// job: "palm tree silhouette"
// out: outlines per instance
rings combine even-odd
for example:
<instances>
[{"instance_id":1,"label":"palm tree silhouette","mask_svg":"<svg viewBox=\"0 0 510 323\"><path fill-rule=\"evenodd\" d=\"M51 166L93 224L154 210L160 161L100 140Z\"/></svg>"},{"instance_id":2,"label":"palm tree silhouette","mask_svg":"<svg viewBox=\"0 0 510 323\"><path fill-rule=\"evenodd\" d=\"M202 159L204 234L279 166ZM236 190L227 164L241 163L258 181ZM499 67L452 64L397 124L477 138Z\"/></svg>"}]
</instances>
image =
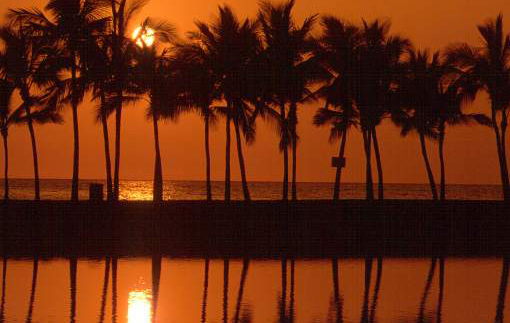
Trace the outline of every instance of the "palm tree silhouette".
<instances>
[{"instance_id":1,"label":"palm tree silhouette","mask_svg":"<svg viewBox=\"0 0 510 323\"><path fill-rule=\"evenodd\" d=\"M288 147L292 145L293 153L292 200L297 199L296 184L296 164L297 134L296 130L297 120L297 105L310 95L310 91L306 88L309 82L317 71L317 65L309 64L315 59L306 57L311 51L315 43L310 35L317 15L307 16L302 25L297 26L291 13L295 4L295 0L289 0L281 4L275 5L267 1L261 2L258 17L261 24L264 37L265 47L262 55L266 65L264 71L264 81L268 83L267 87L269 103L272 107L271 115L277 120L279 126L280 140L280 148L283 152L284 157L283 186L283 200L288 200Z\"/></svg>"},{"instance_id":2,"label":"palm tree silhouette","mask_svg":"<svg viewBox=\"0 0 510 323\"><path fill-rule=\"evenodd\" d=\"M102 292L101 301L99 320L99 323L104 323L106 304L107 296L109 280L111 259L108 255L105 259L105 267Z\"/></svg>"},{"instance_id":3,"label":"palm tree silhouette","mask_svg":"<svg viewBox=\"0 0 510 323\"><path fill-rule=\"evenodd\" d=\"M11 105L12 95L15 87L8 81L4 79L0 79L0 129L3 140L4 152L4 200L9 200L9 189L8 168L9 164L8 162L9 158L8 151L8 130L9 126L15 122L17 118L18 110L11 111ZM1 61L1 55L0 58Z\"/></svg>"},{"instance_id":4,"label":"palm tree silhouette","mask_svg":"<svg viewBox=\"0 0 510 323\"><path fill-rule=\"evenodd\" d=\"M419 308L418 323L423 323L425 318L425 308L428 296L429 295L436 266L437 260L436 256L435 258L434 256L431 260L430 268L429 269L426 282L423 293L421 299Z\"/></svg>"},{"instance_id":5,"label":"palm tree silhouette","mask_svg":"<svg viewBox=\"0 0 510 323\"><path fill-rule=\"evenodd\" d=\"M31 288L29 304L27 316L25 323L31 323L32 321L33 310L34 306L36 289L39 259L37 255L35 255L33 261L33 272Z\"/></svg>"},{"instance_id":6,"label":"palm tree silhouette","mask_svg":"<svg viewBox=\"0 0 510 323\"><path fill-rule=\"evenodd\" d=\"M255 134L252 119L253 110L247 102L250 97L252 88L247 81L250 77L250 63L255 60L256 55L260 52L260 42L256 32L257 24L246 18L241 24L229 6L219 6L219 15L211 25L200 22L196 23L198 31L193 34L193 38L199 41L210 56L220 92L227 105L225 110L226 122L226 161L225 184L225 200L230 201L230 122L233 122L236 136L237 148L244 198L250 201L250 195L247 182L245 166L242 148L241 127L247 143L252 142Z\"/></svg>"},{"instance_id":7,"label":"palm tree silhouette","mask_svg":"<svg viewBox=\"0 0 510 323\"><path fill-rule=\"evenodd\" d=\"M367 257L365 260L365 280L364 289L362 310L361 315L360 322L363 323L368 323L369 321L369 299L371 280L372 269L373 259L372 257Z\"/></svg>"},{"instance_id":8,"label":"palm tree silhouette","mask_svg":"<svg viewBox=\"0 0 510 323\"><path fill-rule=\"evenodd\" d=\"M117 256L112 256L111 260L112 266L112 308L111 306L112 314L112 323L116 323L117 321L117 272L118 260Z\"/></svg>"},{"instance_id":9,"label":"palm tree silhouette","mask_svg":"<svg viewBox=\"0 0 510 323\"><path fill-rule=\"evenodd\" d=\"M77 275L77 264L78 260L77 256L72 256L69 260L70 272L70 305L71 303L70 310L70 323L75 323L76 319L76 297Z\"/></svg>"},{"instance_id":10,"label":"palm tree silhouette","mask_svg":"<svg viewBox=\"0 0 510 323\"><path fill-rule=\"evenodd\" d=\"M234 316L234 318L233 322L235 323L239 323L239 320L241 308L244 289L248 272L250 261L249 259L245 258L243 261L242 271L241 272L241 276L238 294Z\"/></svg>"},{"instance_id":11,"label":"palm tree silhouette","mask_svg":"<svg viewBox=\"0 0 510 323\"><path fill-rule=\"evenodd\" d=\"M367 199L373 199L373 184L371 166L371 147L373 142L378 174L378 199L383 199L383 174L378 142L376 132L376 128L389 111L395 90L395 85L398 81L401 70L401 59L404 52L410 45L409 40L396 35L389 35L390 22L375 20L369 23L363 20L363 26L361 30L361 44L358 48L354 65L354 73L356 77L354 94L360 115L360 124L363 135L364 146L366 158L366 181Z\"/></svg>"},{"instance_id":12,"label":"palm tree silhouette","mask_svg":"<svg viewBox=\"0 0 510 323\"><path fill-rule=\"evenodd\" d=\"M437 312L436 323L441 323L442 319L442 309L444 297L444 283L445 277L444 279L445 271L445 261L444 257L440 257L439 262L439 291L438 295Z\"/></svg>"},{"instance_id":13,"label":"palm tree silhouette","mask_svg":"<svg viewBox=\"0 0 510 323\"><path fill-rule=\"evenodd\" d=\"M33 158L35 199L40 200L39 170L34 123L61 122L61 118L57 112L57 100L59 93L53 85L58 82L54 68L48 66L55 52L54 50L45 48L44 44L38 39L32 37L29 29L23 21L12 22L19 28L7 26L0 28L0 39L4 44L4 50L0 54L0 72L8 83L3 85L4 96L12 92L10 88L12 86L19 91L22 99L22 105L13 112L12 119L8 117L8 106L3 107L5 116L3 116L5 129L4 144L6 144L8 125L13 122L24 123L28 126L31 142ZM43 89L40 94L34 94L37 88L48 86L48 90ZM3 105L9 103L8 97L4 97Z\"/></svg>"},{"instance_id":14,"label":"palm tree silhouette","mask_svg":"<svg viewBox=\"0 0 510 323\"><path fill-rule=\"evenodd\" d=\"M210 126L215 124L217 118L215 113L216 109L212 106L214 101L220 99L220 94L217 89L216 82L216 77L214 73L214 67L211 62L212 56L197 42L194 41L192 36L189 42L177 45L177 52L172 63L175 65L183 92L182 104L194 109L203 118L204 126L204 137L206 168L206 196L208 201L212 201L211 176L211 168L209 140L210 134Z\"/></svg>"},{"instance_id":15,"label":"palm tree silhouette","mask_svg":"<svg viewBox=\"0 0 510 323\"><path fill-rule=\"evenodd\" d=\"M510 257L504 257L503 262L498 296L496 312L495 323L503 323L504 319L504 311L506 295L507 288L510 269Z\"/></svg>"},{"instance_id":16,"label":"palm tree silhouette","mask_svg":"<svg viewBox=\"0 0 510 323\"><path fill-rule=\"evenodd\" d=\"M338 261L339 260L335 257L331 259L332 269L333 296L334 303L335 305L336 319L335 323L342 323L343 321L343 300L340 295L339 276Z\"/></svg>"},{"instance_id":17,"label":"palm tree silhouette","mask_svg":"<svg viewBox=\"0 0 510 323\"><path fill-rule=\"evenodd\" d=\"M354 76L354 64L356 57L356 50L360 43L360 35L359 28L353 25L331 16L327 16L322 18L323 33L319 40L320 44L315 53L316 58L324 64L331 74L331 80L317 91L317 95L321 97L325 100L325 107L318 110L314 117L314 124L317 126L332 125L329 141L332 142L341 137L341 142L339 150L339 158L343 160L347 138L347 133L350 127L357 127L359 124L359 114L355 107L354 94L355 77ZM337 167L334 187L333 200L338 200L340 196L340 188L342 167ZM328 108L333 105L334 111Z\"/></svg>"},{"instance_id":18,"label":"palm tree silhouette","mask_svg":"<svg viewBox=\"0 0 510 323\"><path fill-rule=\"evenodd\" d=\"M202 304L201 319L200 323L205 323L206 321L206 314L207 300L209 281L209 258L205 258L204 269L204 284L203 291Z\"/></svg>"},{"instance_id":19,"label":"palm tree silhouette","mask_svg":"<svg viewBox=\"0 0 510 323\"><path fill-rule=\"evenodd\" d=\"M152 311L152 322L156 322L157 307L158 303L159 292L161 273L161 266L162 258L160 254L155 254L152 258L152 293L153 299L152 304L153 302Z\"/></svg>"},{"instance_id":20,"label":"palm tree silhouette","mask_svg":"<svg viewBox=\"0 0 510 323\"><path fill-rule=\"evenodd\" d=\"M78 201L79 155L78 106L82 95L77 82L78 74L82 64L79 58L80 49L87 44L89 39L105 30L109 22L109 17L104 17L104 3L97 1L85 0L81 1L49 0L45 8L51 15L51 19L38 9L10 9L9 17L28 22L31 30L38 38L52 43L62 50L60 59L53 62L58 66L71 70L70 98L73 118L74 147L73 156L73 174L71 200ZM26 93L27 97L31 95Z\"/></svg>"},{"instance_id":21,"label":"palm tree silhouette","mask_svg":"<svg viewBox=\"0 0 510 323\"><path fill-rule=\"evenodd\" d=\"M494 19L490 20L483 24L478 26L478 30L481 36L482 42L482 46L478 47L473 47L465 43L451 46L447 49L447 53L448 61L455 64L471 79L471 83L477 85L477 90L484 90L489 94L491 105L491 119L496 138L496 143L499 162L503 194L505 201L510 201L510 185L506 153L506 131L508 126L510 95L509 87L510 81L510 69L509 65L510 51L510 35L505 35L503 29L503 16L499 15Z\"/></svg>"},{"instance_id":22,"label":"palm tree silhouette","mask_svg":"<svg viewBox=\"0 0 510 323\"><path fill-rule=\"evenodd\" d=\"M149 98L148 114L153 121L155 148L155 165L153 187L153 198L154 202L161 202L163 199L163 183L162 166L159 141L158 121L162 118L166 118L176 120L180 111L180 105L175 103L178 93L176 93L177 84L174 79L176 75L171 69L167 50L163 50L160 54L156 45L149 46L143 41L142 36L150 32L160 42L167 42L176 37L174 27L169 23L162 21L156 21L148 18L141 24L138 38L134 41L139 41L143 44L135 51L135 58L137 63L134 69L135 81L139 88L134 91L135 94L147 94Z\"/></svg>"},{"instance_id":23,"label":"palm tree silhouette","mask_svg":"<svg viewBox=\"0 0 510 323\"><path fill-rule=\"evenodd\" d=\"M0 303L0 323L4 323L5 321L5 311L6 293L6 289L7 269L7 265L8 261L7 256L4 255L3 257L2 284L2 295Z\"/></svg>"}]
</instances>

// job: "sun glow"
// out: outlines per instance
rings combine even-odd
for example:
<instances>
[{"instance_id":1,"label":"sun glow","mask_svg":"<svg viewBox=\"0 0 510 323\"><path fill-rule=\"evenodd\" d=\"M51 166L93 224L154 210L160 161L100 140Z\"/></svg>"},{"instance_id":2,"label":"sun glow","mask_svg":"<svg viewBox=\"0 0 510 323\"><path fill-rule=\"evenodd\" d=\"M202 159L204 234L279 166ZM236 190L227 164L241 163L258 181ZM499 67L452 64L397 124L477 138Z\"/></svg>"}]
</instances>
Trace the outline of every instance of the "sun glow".
<instances>
[{"instance_id":1,"label":"sun glow","mask_svg":"<svg viewBox=\"0 0 510 323\"><path fill-rule=\"evenodd\" d=\"M151 323L151 296L150 291L145 290L143 291L132 291L129 293L128 304L128 323Z\"/></svg>"},{"instance_id":2,"label":"sun glow","mask_svg":"<svg viewBox=\"0 0 510 323\"><path fill-rule=\"evenodd\" d=\"M152 46L155 40L155 32L153 29L149 28L148 27L142 30L142 26L138 26L134 31L132 35L133 40L135 40L137 45L141 47L146 46Z\"/></svg>"}]
</instances>

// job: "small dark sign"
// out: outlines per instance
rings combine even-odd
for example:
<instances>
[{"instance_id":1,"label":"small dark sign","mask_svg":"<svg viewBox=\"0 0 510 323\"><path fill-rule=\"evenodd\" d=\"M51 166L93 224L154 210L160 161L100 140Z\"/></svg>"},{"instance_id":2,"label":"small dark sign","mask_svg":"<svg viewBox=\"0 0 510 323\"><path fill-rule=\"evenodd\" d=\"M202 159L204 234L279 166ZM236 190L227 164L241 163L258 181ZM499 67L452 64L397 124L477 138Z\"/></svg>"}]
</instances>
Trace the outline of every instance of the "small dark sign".
<instances>
[{"instance_id":1,"label":"small dark sign","mask_svg":"<svg viewBox=\"0 0 510 323\"><path fill-rule=\"evenodd\" d=\"M346 164L346 158L333 157L332 160L332 167L337 168L345 168Z\"/></svg>"}]
</instances>

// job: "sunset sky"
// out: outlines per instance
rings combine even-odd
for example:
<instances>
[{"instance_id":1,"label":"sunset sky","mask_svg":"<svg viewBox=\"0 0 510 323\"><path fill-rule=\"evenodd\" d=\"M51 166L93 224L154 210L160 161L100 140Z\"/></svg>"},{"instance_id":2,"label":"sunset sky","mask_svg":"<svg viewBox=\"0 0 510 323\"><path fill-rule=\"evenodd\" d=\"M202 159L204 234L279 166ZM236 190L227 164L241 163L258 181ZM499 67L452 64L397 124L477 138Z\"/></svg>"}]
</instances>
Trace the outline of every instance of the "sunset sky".
<instances>
[{"instance_id":1,"label":"sunset sky","mask_svg":"<svg viewBox=\"0 0 510 323\"><path fill-rule=\"evenodd\" d=\"M510 26L510 2L498 0L430 0L426 1L380 0L351 1L341 0L298 0L295 9L296 20L300 24L306 15L328 13L358 23L361 19L388 18L392 19L392 31L410 38L416 47L437 50L451 43L465 41L474 45L480 44L476 25L503 12L506 27ZM476 184L500 184L494 132L480 126L448 128L445 146L447 176L447 183ZM177 124L169 122L160 127L160 136L164 178L175 180L201 180L205 179L203 128L201 120L196 115L183 115ZM152 125L145 119L145 104L126 107L123 112L122 135L121 179L151 179L154 171L154 151ZM330 158L338 153L338 143L328 143L329 128L317 129L311 123L312 117L321 102L300 107L299 134L301 138L298 150L298 181L333 181L334 171L330 166ZM378 130L385 180L389 183L426 183L427 178L416 134L402 139L397 128L386 123ZM70 109L66 108L64 125L36 126L41 178L72 178L72 127ZM260 120L257 125L257 138L254 144L245 148L248 181L279 181L282 176L282 157L278 150L278 138L272 125ZM149 16L163 18L175 24L181 36L194 28L194 20L209 21L214 17L221 2L201 0L174 1L152 0L136 18L140 21ZM104 177L104 154L101 128L94 120L94 105L86 100L79 108L80 142L80 179L99 179ZM10 156L10 176L14 178L29 178L33 176L32 156L28 129L24 127L12 127L9 134ZM347 143L347 168L341 180L347 182L364 182L364 158L359 131L351 131ZM211 136L212 180L222 180L224 175L225 142L224 123L220 121ZM254 17L258 8L258 0L231 0L227 2L240 17ZM9 7L43 7L46 0L1 0L0 14L4 15ZM437 157L437 144L429 144L429 154L435 174L439 177L439 163ZM487 111L488 100L483 94L467 111ZM234 181L239 179L237 154L232 146L232 168ZM111 148L113 154L114 122L112 117L109 124ZM2 165L4 156L0 154Z\"/></svg>"}]
</instances>

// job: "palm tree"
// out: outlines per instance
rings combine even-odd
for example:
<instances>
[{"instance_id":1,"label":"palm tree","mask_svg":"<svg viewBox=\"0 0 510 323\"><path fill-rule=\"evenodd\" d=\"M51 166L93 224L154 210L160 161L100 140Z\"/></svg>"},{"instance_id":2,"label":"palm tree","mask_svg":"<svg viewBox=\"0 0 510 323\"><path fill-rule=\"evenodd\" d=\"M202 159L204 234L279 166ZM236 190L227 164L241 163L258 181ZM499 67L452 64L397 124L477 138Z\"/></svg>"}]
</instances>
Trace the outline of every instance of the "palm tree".
<instances>
[{"instance_id":1,"label":"palm tree","mask_svg":"<svg viewBox=\"0 0 510 323\"><path fill-rule=\"evenodd\" d=\"M216 111L212 105L214 101L220 99L216 84L217 83L214 72L214 66L211 65L211 57L205 49L198 43L194 41L178 45L175 57L172 63L175 65L178 72L178 78L183 88L184 96L184 104L195 109L203 119L204 125L204 136L206 169L206 196L208 201L212 201L211 177L211 169L209 141L210 134L209 133L210 126L215 124L217 118L215 113Z\"/></svg>"},{"instance_id":2,"label":"palm tree","mask_svg":"<svg viewBox=\"0 0 510 323\"><path fill-rule=\"evenodd\" d=\"M239 322L241 307L244 289L248 272L250 261L249 259L245 258L243 261L242 271L241 272L241 276L238 294L234 316L234 320L233 321L234 323L238 323Z\"/></svg>"},{"instance_id":3,"label":"palm tree","mask_svg":"<svg viewBox=\"0 0 510 323\"><path fill-rule=\"evenodd\" d=\"M10 125L14 122L17 116L15 112L20 110L13 111L12 113L11 108L11 101L14 88L13 84L4 79L0 79L0 129L3 140L4 152L4 200L9 200L8 162L9 158L8 153L8 129Z\"/></svg>"},{"instance_id":4,"label":"palm tree","mask_svg":"<svg viewBox=\"0 0 510 323\"><path fill-rule=\"evenodd\" d=\"M361 314L360 323L368 323L369 321L369 298L371 281L372 269L373 259L370 257L366 257L365 260L365 273L364 277L365 279L363 298L362 312Z\"/></svg>"},{"instance_id":5,"label":"palm tree","mask_svg":"<svg viewBox=\"0 0 510 323\"><path fill-rule=\"evenodd\" d=\"M33 272L31 288L29 304L28 309L27 317L25 322L27 323L31 323L32 322L32 318L35 299L35 297L37 282L38 269L39 259L37 255L35 255L33 261Z\"/></svg>"},{"instance_id":6,"label":"palm tree","mask_svg":"<svg viewBox=\"0 0 510 323\"><path fill-rule=\"evenodd\" d=\"M506 295L507 288L510 269L510 258L508 257L504 257L502 266L501 277L498 295L497 305L496 312L495 323L503 323L503 319L505 303Z\"/></svg>"},{"instance_id":7,"label":"palm tree","mask_svg":"<svg viewBox=\"0 0 510 323\"><path fill-rule=\"evenodd\" d=\"M336 319L335 323L342 323L343 321L343 301L341 298L340 293L339 280L338 259L335 257L331 259L332 265L332 271L333 295L334 303L335 305Z\"/></svg>"},{"instance_id":8,"label":"palm tree","mask_svg":"<svg viewBox=\"0 0 510 323\"><path fill-rule=\"evenodd\" d=\"M276 6L266 0L260 4L259 18L264 36L265 47L262 55L266 64L264 81L268 83L267 87L270 94L269 102L273 107L272 115L279 121L280 147L284 155L283 188L283 200L288 200L288 147L293 146L293 178L292 195L293 199L297 199L296 184L296 159L297 135L296 131L297 117L297 106L309 93L306 88L314 72L314 65L310 64L313 59L306 58L313 48L314 42L310 35L317 15L307 16L301 26L297 26L292 15L292 11L295 4L295 0L289 0Z\"/></svg>"},{"instance_id":9,"label":"palm tree","mask_svg":"<svg viewBox=\"0 0 510 323\"><path fill-rule=\"evenodd\" d=\"M454 63L470 77L472 83L478 85L477 90L485 90L489 95L491 103L491 119L496 138L496 143L499 162L503 194L505 201L510 201L510 186L507 161L506 156L506 132L508 124L510 96L510 69L509 65L510 51L510 35L505 35L503 29L503 19L502 15L498 15L495 19L488 21L484 24L477 26L483 43L481 47L473 47L465 43L452 46L448 48L447 53L448 61Z\"/></svg>"},{"instance_id":10,"label":"palm tree","mask_svg":"<svg viewBox=\"0 0 510 323\"><path fill-rule=\"evenodd\" d=\"M161 266L162 258L160 254L156 254L152 256L152 287L153 297L152 318L152 322L156 322L157 307L158 303L159 292L161 273Z\"/></svg>"},{"instance_id":11,"label":"palm tree","mask_svg":"<svg viewBox=\"0 0 510 323\"><path fill-rule=\"evenodd\" d=\"M436 266L437 260L436 256L431 259L431 264L428 273L427 278L422 297L421 298L420 304L419 308L418 323L423 323L425 318L425 307L432 283Z\"/></svg>"},{"instance_id":12,"label":"palm tree","mask_svg":"<svg viewBox=\"0 0 510 323\"><path fill-rule=\"evenodd\" d=\"M44 8L51 14L51 19L38 9L11 9L9 15L10 17L27 23L33 36L51 43L62 50L63 54L58 62L60 66L65 65L71 72L70 98L73 117L73 140L74 144L73 159L73 174L71 200L78 201L79 154L78 107L81 95L77 78L83 62L80 62L79 55L81 49L89 43L89 39L95 37L106 29L110 19L104 16L104 6L100 1L86 0L50 0Z\"/></svg>"},{"instance_id":13,"label":"palm tree","mask_svg":"<svg viewBox=\"0 0 510 323\"><path fill-rule=\"evenodd\" d=\"M13 112L12 120L5 119L5 126L12 122L25 123L28 127L31 141L34 167L35 200L40 200L39 170L34 123L60 122L61 118L56 111L59 92L55 85L58 81L55 68L48 65L56 53L53 49L48 48L39 40L32 38L24 23L20 21L17 29L7 26L0 28L0 39L4 44L4 51L0 53L0 74L20 93L23 104ZM5 128L5 141L7 138L7 128ZM34 94L37 90L41 94Z\"/></svg>"},{"instance_id":14,"label":"palm tree","mask_svg":"<svg viewBox=\"0 0 510 323\"><path fill-rule=\"evenodd\" d=\"M134 91L130 91L136 94L147 94L149 98L149 105L147 115L153 120L155 148L155 166L153 188L153 200L160 203L163 199L163 180L159 138L158 121L162 118L176 120L182 108L176 100L178 88L175 79L176 76L170 67L169 58L165 49L160 54L156 45L148 46L143 40L144 35L150 33L160 41L167 42L175 37L175 32L173 26L166 22L157 22L148 18L141 25L136 42L141 44L135 53L136 64L133 73L135 77L135 81L139 88Z\"/></svg>"},{"instance_id":15,"label":"palm tree","mask_svg":"<svg viewBox=\"0 0 510 323\"><path fill-rule=\"evenodd\" d=\"M378 198L383 199L383 179L382 164L379 152L379 145L376 132L376 128L388 113L401 70L401 59L404 52L410 45L410 41L399 36L390 36L389 31L391 26L389 22L382 22L377 19L370 23L363 21L363 26L361 30L361 43L358 47L354 64L355 86L354 96L360 115L360 124L363 135L364 146L366 158L366 177L367 199L373 199L373 184L371 168L371 147L373 142L378 174Z\"/></svg>"},{"instance_id":16,"label":"palm tree","mask_svg":"<svg viewBox=\"0 0 510 323\"><path fill-rule=\"evenodd\" d=\"M250 200L250 195L246 175L242 146L241 128L248 144L254 139L254 129L251 121L253 110L247 102L251 95L252 88L247 81L250 80L250 63L254 61L260 50L260 43L257 33L257 24L246 18L241 24L229 6L219 6L219 15L211 25L200 22L196 23L198 31L194 33L192 38L198 41L210 57L215 77L218 81L218 89L226 103L226 161L225 184L225 200L230 201L230 123L233 122L236 136L238 156L244 196L245 200Z\"/></svg>"},{"instance_id":17,"label":"palm tree","mask_svg":"<svg viewBox=\"0 0 510 323\"><path fill-rule=\"evenodd\" d=\"M201 319L201 323L205 323L206 321L206 314L207 300L209 281L209 262L210 262L209 258L205 258L204 271L204 285L203 289L202 306Z\"/></svg>"}]
</instances>

